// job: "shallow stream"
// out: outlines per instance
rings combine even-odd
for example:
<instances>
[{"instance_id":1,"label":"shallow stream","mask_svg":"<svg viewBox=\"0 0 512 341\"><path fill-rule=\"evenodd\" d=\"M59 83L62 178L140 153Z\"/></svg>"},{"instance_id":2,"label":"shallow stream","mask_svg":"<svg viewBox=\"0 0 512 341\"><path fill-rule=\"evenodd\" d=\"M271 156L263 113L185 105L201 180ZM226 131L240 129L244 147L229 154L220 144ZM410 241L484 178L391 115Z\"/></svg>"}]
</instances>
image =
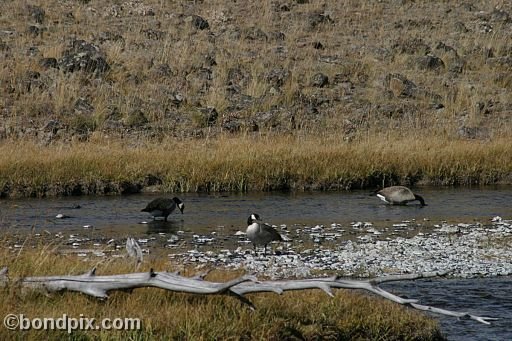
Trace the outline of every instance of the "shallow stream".
<instances>
[{"instance_id":1,"label":"shallow stream","mask_svg":"<svg viewBox=\"0 0 512 341\"><path fill-rule=\"evenodd\" d=\"M405 207L384 205L378 198L369 196L369 191L335 192L220 194L178 194L185 204L184 214L172 213L168 222L154 221L145 213L140 211L156 194L144 194L127 196L0 200L0 228L4 231L19 233L32 230L38 233L84 236L92 239L101 237L119 239L129 236L160 241L152 246L166 248L167 253L178 253L188 249L218 251L223 250L250 249L250 245L241 242L242 237L235 235L239 231L245 231L247 218L251 213L258 213L264 221L277 225L292 236L303 241L302 248L321 246L324 251L331 247L338 247L349 240L354 241L369 232L357 228L357 223L369 222L372 229L377 231L371 243L399 238L411 238L417 235L427 235L443 224L490 224L492 219L497 216L512 220L512 187L508 186L480 188L421 188L416 191L423 196L428 205L422 208L414 204ZM470 321L441 316L440 320L443 330L450 340L512 340L512 279L509 275L484 278L465 278L422 280L386 284L384 287L396 294L419 299L421 303L458 311L468 311L474 314L502 318L489 326ZM338 238L324 238L317 242L303 234L295 234L295 230L308 231L308 227L333 228L334 232L339 231ZM180 248L166 247L170 235L177 235L188 242ZM199 237L214 236L208 243L193 243ZM67 219L56 219L57 214L66 215ZM504 249L511 251L510 239Z\"/></svg>"}]
</instances>

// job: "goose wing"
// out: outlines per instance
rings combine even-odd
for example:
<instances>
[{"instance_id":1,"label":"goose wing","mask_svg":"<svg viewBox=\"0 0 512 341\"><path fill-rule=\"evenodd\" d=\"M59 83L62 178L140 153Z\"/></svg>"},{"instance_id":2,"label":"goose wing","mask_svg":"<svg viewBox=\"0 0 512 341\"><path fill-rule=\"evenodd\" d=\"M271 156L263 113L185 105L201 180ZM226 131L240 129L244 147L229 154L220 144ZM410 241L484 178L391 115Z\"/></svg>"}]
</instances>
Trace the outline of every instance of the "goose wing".
<instances>
[{"instance_id":1,"label":"goose wing","mask_svg":"<svg viewBox=\"0 0 512 341\"><path fill-rule=\"evenodd\" d=\"M175 204L173 200L165 198L157 198L147 204L146 208L142 210L144 211L151 212L151 211L160 210L167 210L172 208Z\"/></svg>"},{"instance_id":2,"label":"goose wing","mask_svg":"<svg viewBox=\"0 0 512 341\"><path fill-rule=\"evenodd\" d=\"M384 196L387 200L387 201L399 203L404 202L416 200L413 192L408 188L404 186L392 186L383 189L378 192L378 194L380 194Z\"/></svg>"},{"instance_id":3,"label":"goose wing","mask_svg":"<svg viewBox=\"0 0 512 341\"><path fill-rule=\"evenodd\" d=\"M261 226L261 232L264 236L265 234L266 239L271 240L283 241L282 235L277 232L277 230L267 223L259 225Z\"/></svg>"}]
</instances>

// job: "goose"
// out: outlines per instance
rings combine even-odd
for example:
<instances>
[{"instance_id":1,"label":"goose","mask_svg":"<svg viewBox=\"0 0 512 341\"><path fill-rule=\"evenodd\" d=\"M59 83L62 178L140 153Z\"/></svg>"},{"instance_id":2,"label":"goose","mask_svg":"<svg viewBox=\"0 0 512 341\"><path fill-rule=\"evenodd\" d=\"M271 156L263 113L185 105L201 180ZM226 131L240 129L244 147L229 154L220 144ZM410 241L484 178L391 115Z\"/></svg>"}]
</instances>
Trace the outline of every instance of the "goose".
<instances>
[{"instance_id":1,"label":"goose","mask_svg":"<svg viewBox=\"0 0 512 341\"><path fill-rule=\"evenodd\" d=\"M273 241L284 241L283 237L271 226L267 224L261 222L258 214L251 214L249 217L247 222L248 226L246 232L247 237L253 244L255 251L257 245L264 245L264 255L266 254L266 250L267 244Z\"/></svg>"},{"instance_id":2,"label":"goose","mask_svg":"<svg viewBox=\"0 0 512 341\"><path fill-rule=\"evenodd\" d=\"M404 186L391 186L378 190L374 191L371 195L375 195L386 203L396 205L404 205L412 201L418 200L422 207L426 205L424 199L420 196L414 193L408 188Z\"/></svg>"},{"instance_id":3,"label":"goose","mask_svg":"<svg viewBox=\"0 0 512 341\"><path fill-rule=\"evenodd\" d=\"M173 197L172 199L164 198L157 198L151 201L145 208L140 211L144 212L148 212L152 215L154 220L157 217L164 217L164 221L167 221L167 217L178 207L183 215L184 206L183 202L177 197Z\"/></svg>"}]
</instances>

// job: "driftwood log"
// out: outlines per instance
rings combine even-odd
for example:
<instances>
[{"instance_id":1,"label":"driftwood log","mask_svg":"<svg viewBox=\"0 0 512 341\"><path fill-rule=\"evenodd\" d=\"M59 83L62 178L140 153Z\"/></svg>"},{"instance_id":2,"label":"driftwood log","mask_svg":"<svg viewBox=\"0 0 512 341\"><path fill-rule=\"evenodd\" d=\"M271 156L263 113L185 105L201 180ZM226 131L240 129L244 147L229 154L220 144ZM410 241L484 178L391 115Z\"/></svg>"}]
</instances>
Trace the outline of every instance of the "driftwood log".
<instances>
[{"instance_id":1,"label":"driftwood log","mask_svg":"<svg viewBox=\"0 0 512 341\"><path fill-rule=\"evenodd\" d=\"M45 276L39 277L25 277L14 280L10 280L7 274L7 268L2 268L0 272L0 285L5 286L12 284L18 285L24 288L54 292L66 290L79 292L96 297L104 299L108 298L108 292L116 290L127 290L145 287L155 287L172 291L199 294L227 294L237 298L254 310L254 305L244 295L249 293L268 292L280 293L293 290L320 289L332 297L332 288L359 289L368 291L391 301L417 309L460 318L468 318L488 325L495 318L473 315L467 312L457 312L420 304L416 300L402 298L382 289L378 285L385 282L420 279L447 275L439 272L408 275L401 275L384 277L367 280L349 280L335 277L274 281L259 281L253 276L248 275L223 283L210 282L203 279L206 274L201 274L194 277L183 277L177 273L149 271L151 272L99 276L94 268L90 272L80 275Z\"/></svg>"}]
</instances>

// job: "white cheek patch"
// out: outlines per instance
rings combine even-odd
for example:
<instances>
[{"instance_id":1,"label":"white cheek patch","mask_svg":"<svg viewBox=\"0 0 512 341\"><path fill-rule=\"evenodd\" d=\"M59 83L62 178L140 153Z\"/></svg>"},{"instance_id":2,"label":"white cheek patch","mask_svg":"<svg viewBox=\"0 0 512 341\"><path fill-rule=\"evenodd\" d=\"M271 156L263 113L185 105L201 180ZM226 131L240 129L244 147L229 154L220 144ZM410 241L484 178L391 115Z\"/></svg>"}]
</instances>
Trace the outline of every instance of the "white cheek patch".
<instances>
[{"instance_id":1,"label":"white cheek patch","mask_svg":"<svg viewBox=\"0 0 512 341\"><path fill-rule=\"evenodd\" d=\"M387 203L389 203L385 197L386 196L384 196L380 194L375 195L383 201Z\"/></svg>"},{"instance_id":2,"label":"white cheek patch","mask_svg":"<svg viewBox=\"0 0 512 341\"><path fill-rule=\"evenodd\" d=\"M256 216L253 214L251 216L251 220L257 220Z\"/></svg>"}]
</instances>

